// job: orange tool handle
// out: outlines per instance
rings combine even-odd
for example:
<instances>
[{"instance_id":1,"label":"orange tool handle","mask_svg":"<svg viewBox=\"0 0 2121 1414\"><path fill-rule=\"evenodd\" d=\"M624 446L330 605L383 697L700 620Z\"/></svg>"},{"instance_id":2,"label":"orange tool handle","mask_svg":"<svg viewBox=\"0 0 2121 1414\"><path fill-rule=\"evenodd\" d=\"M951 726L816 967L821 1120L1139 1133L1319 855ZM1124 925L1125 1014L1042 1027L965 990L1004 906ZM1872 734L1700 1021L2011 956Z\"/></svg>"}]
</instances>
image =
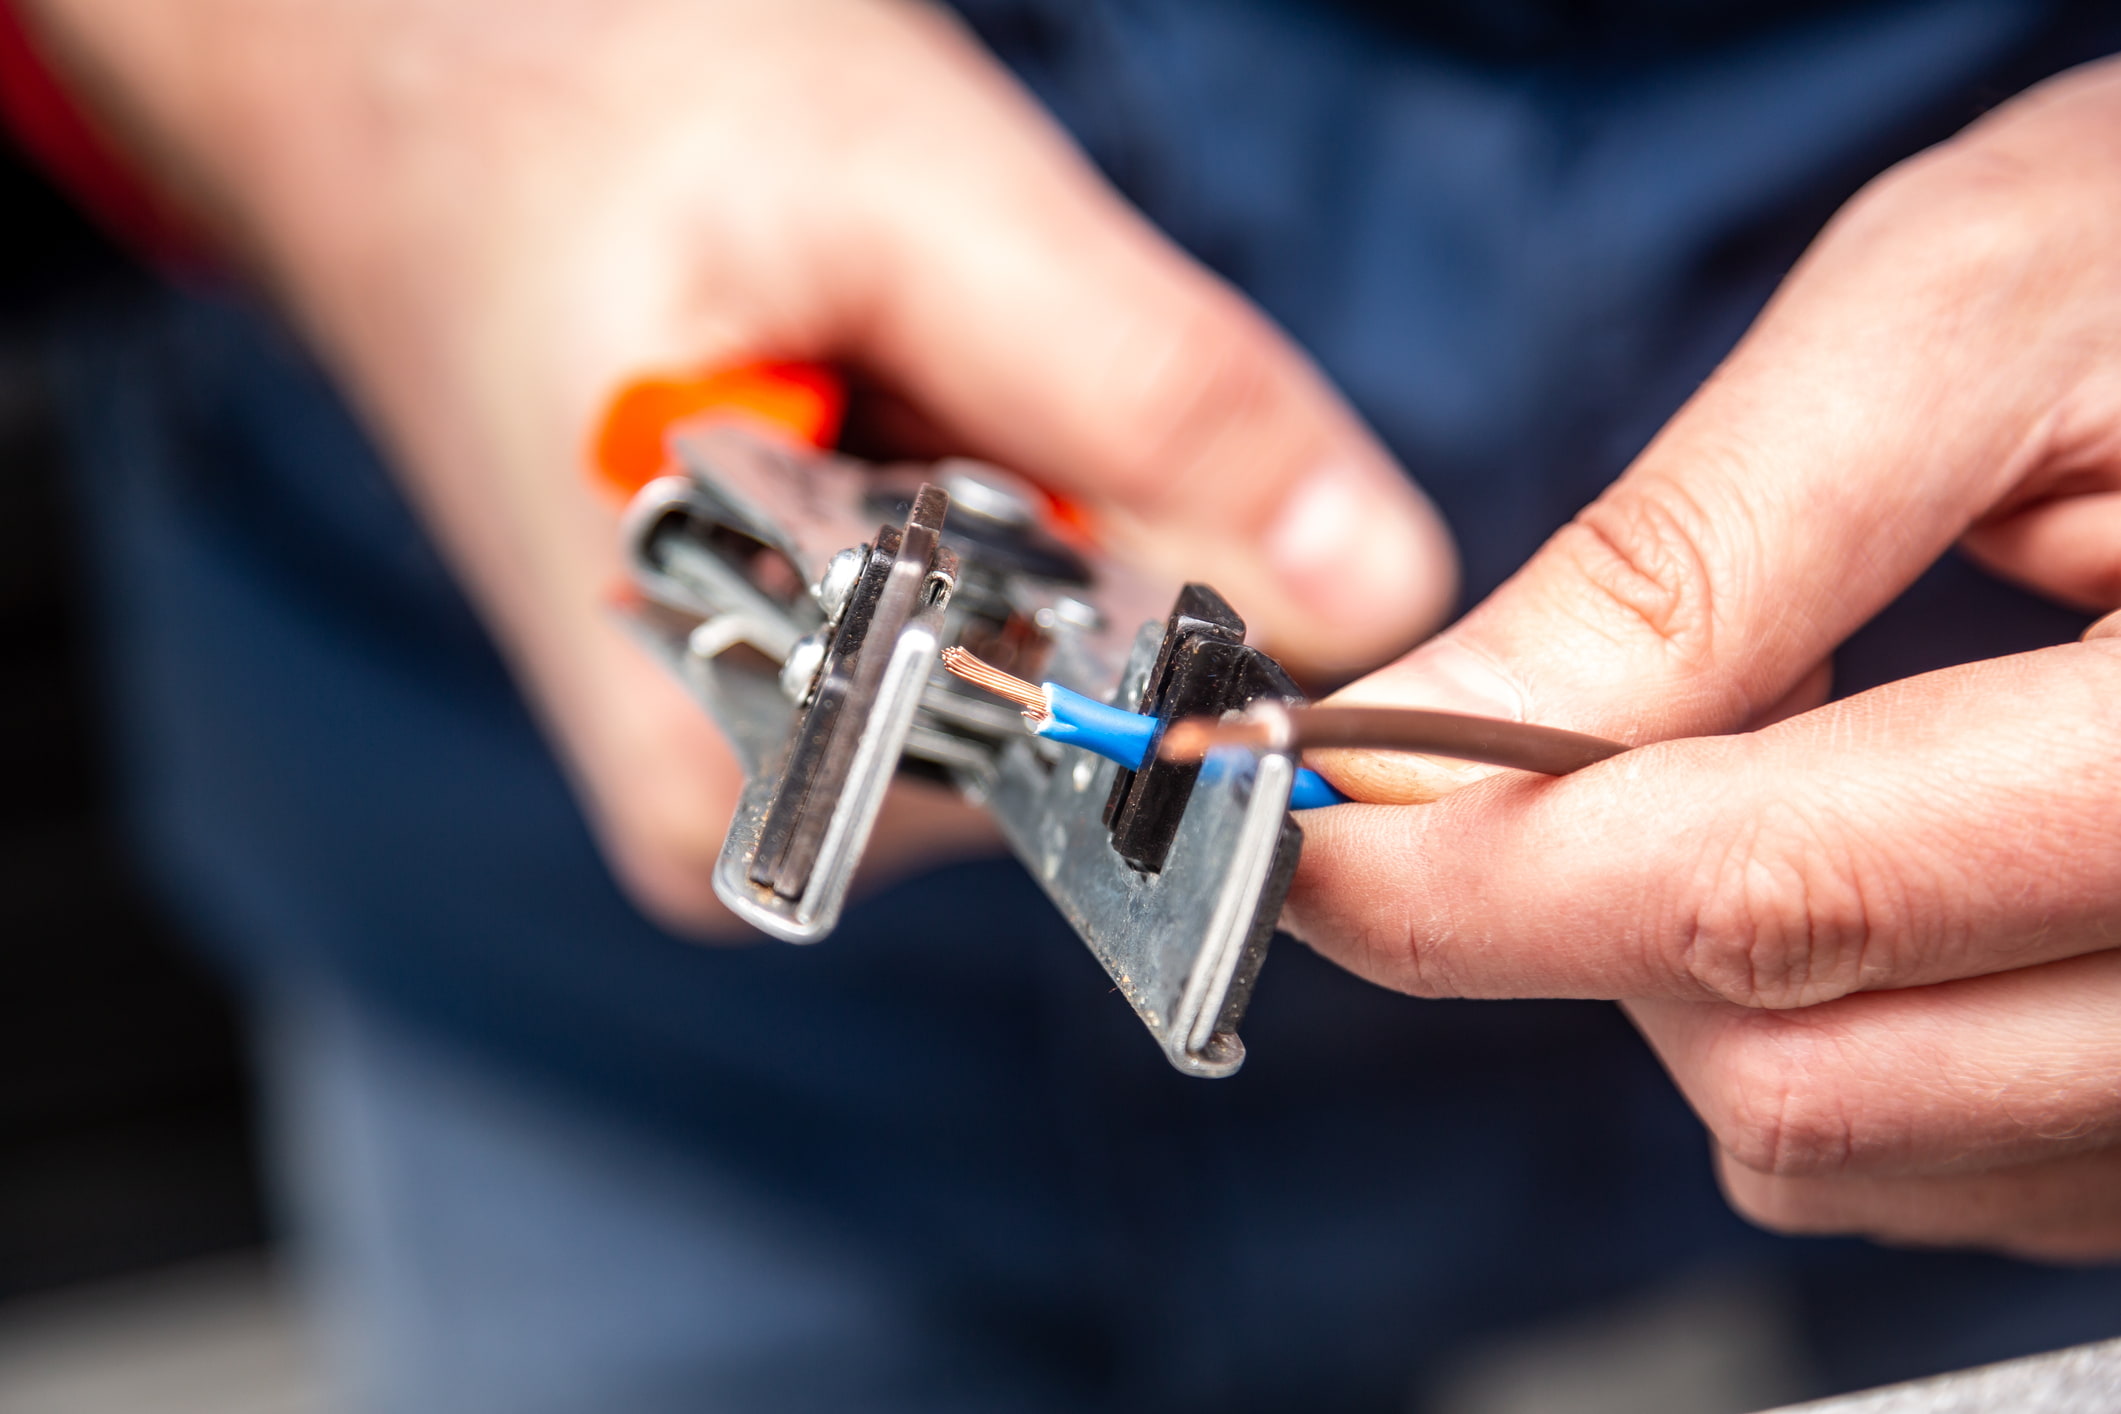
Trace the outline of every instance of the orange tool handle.
<instances>
[{"instance_id":1,"label":"orange tool handle","mask_svg":"<svg viewBox=\"0 0 2121 1414\"><path fill-rule=\"evenodd\" d=\"M837 441L848 399L843 379L830 367L808 362L762 361L709 370L691 377L656 376L640 378L623 387L607 406L592 443L592 470L595 483L625 501L669 468L668 433L678 423L699 420L727 421L804 448L828 448Z\"/></svg>"},{"instance_id":2,"label":"orange tool handle","mask_svg":"<svg viewBox=\"0 0 2121 1414\"><path fill-rule=\"evenodd\" d=\"M727 421L802 449L827 449L836 445L847 410L847 389L844 379L830 366L808 362L767 360L712 369L693 376L647 376L625 385L607 406L591 446L592 480L622 504L670 468L668 433L681 422ZM1044 489L1047 528L1080 545L1093 545L1097 538L1093 519L1086 506Z\"/></svg>"}]
</instances>

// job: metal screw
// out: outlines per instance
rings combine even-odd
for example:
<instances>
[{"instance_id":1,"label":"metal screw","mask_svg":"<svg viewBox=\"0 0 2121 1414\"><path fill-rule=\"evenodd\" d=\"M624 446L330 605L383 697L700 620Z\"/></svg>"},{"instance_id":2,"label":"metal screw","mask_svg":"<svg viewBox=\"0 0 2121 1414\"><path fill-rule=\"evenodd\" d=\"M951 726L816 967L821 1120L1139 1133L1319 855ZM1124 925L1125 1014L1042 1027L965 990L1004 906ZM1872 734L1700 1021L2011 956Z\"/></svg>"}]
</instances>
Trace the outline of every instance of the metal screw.
<instances>
[{"instance_id":1,"label":"metal screw","mask_svg":"<svg viewBox=\"0 0 2121 1414\"><path fill-rule=\"evenodd\" d=\"M1095 606L1071 597L1061 596L1051 606L1041 606L1034 613L1034 623L1042 630L1051 633L1064 625L1083 632L1097 632L1103 625L1103 616Z\"/></svg>"},{"instance_id":2,"label":"metal screw","mask_svg":"<svg viewBox=\"0 0 2121 1414\"><path fill-rule=\"evenodd\" d=\"M823 631L799 639L791 649L782 666L779 681L784 694L799 706L806 705L812 694L819 673L825 661L827 649Z\"/></svg>"},{"instance_id":3,"label":"metal screw","mask_svg":"<svg viewBox=\"0 0 2121 1414\"><path fill-rule=\"evenodd\" d=\"M812 592L829 622L837 622L861 576L868 558L867 547L855 547L842 550L834 555Z\"/></svg>"},{"instance_id":4,"label":"metal screw","mask_svg":"<svg viewBox=\"0 0 2121 1414\"><path fill-rule=\"evenodd\" d=\"M1020 527L1031 525L1037 517L1037 509L1005 480L1006 474L991 466L969 458L949 458L939 464L936 469L943 488L950 496L954 507L1005 525Z\"/></svg>"}]
</instances>

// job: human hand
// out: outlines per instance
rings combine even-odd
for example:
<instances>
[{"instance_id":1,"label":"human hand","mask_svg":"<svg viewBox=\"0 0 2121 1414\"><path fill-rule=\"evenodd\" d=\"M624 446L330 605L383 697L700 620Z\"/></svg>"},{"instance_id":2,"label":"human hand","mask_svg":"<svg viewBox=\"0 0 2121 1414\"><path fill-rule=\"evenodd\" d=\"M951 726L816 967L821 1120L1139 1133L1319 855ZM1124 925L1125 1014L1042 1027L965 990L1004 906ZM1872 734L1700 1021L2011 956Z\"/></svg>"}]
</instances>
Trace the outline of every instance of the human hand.
<instances>
[{"instance_id":1,"label":"human hand","mask_svg":"<svg viewBox=\"0 0 2121 1414\"><path fill-rule=\"evenodd\" d=\"M2121 607L2121 117L2121 65L2109 62L2055 80L1875 182L1832 222L1731 357L1612 488L1455 629L1344 693L1340 700L1444 707L1547 723L1639 744L1633 752L1556 780L1373 755L1320 762L1359 799L1436 804L1344 807L1306 817L1307 850L1286 921L1315 947L1378 982L1422 995L1620 998L1713 1133L1725 1190L1742 1212L1775 1229L1993 1246L2056 1259L2121 1256L2121 654L2121 614L2074 644L1928 674L1822 707L1828 653L1955 542L2005 576L2095 611Z\"/></svg>"},{"instance_id":2,"label":"human hand","mask_svg":"<svg viewBox=\"0 0 2121 1414\"><path fill-rule=\"evenodd\" d=\"M1269 638L1320 669L1353 671L1404 645L1441 616L1453 592L1453 555L1435 514L1307 362L1254 309L1166 242L1109 190L1013 81L939 10L899 0L312 0L43 0L37 12L77 76L279 292L369 417L569 760L610 855L635 894L666 920L699 928L722 918L708 880L738 785L735 765L704 717L606 620L599 601L620 573L613 516L583 486L581 455L603 400L632 375L773 357L842 362L890 389L953 449L1009 465L1086 504L1119 551L1219 584ZM870 852L906 865L984 838L984 827L942 796L901 790Z\"/></svg>"}]
</instances>

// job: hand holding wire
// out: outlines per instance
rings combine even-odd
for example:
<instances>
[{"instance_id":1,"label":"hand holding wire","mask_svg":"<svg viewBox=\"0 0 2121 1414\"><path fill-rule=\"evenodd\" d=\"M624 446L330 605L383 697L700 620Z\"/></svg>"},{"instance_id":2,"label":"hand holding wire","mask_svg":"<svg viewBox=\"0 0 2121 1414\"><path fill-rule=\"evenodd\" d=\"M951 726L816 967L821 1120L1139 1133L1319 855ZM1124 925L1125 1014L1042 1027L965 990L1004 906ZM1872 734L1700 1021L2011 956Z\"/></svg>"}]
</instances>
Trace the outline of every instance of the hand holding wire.
<instances>
[{"instance_id":1,"label":"hand holding wire","mask_svg":"<svg viewBox=\"0 0 2121 1414\"><path fill-rule=\"evenodd\" d=\"M1400 750L1455 758L1552 775L1566 774L1622 752L1621 744L1580 733L1493 718L1423 709L1294 707L1267 700L1243 715L1221 721L1195 717L1163 726L1155 717L1110 706L1053 682L1032 685L955 646L943 649L943 663L954 675L1024 707L1023 716L1034 734L1089 750L1136 771L1153 749L1166 760L1199 760L1218 747L1231 746L1257 751L1300 751L1308 747ZM1351 803L1351 799L1315 771L1300 767L1291 796L1292 810Z\"/></svg>"}]
</instances>

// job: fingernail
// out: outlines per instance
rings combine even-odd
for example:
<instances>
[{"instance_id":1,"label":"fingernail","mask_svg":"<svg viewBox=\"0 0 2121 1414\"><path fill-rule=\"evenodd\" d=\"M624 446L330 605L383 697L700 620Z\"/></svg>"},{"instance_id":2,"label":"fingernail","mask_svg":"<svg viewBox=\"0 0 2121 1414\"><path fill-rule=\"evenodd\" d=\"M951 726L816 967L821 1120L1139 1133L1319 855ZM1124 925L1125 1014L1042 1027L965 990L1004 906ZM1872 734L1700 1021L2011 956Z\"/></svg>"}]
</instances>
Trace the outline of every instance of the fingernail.
<instances>
[{"instance_id":1,"label":"fingernail","mask_svg":"<svg viewBox=\"0 0 2121 1414\"><path fill-rule=\"evenodd\" d=\"M1434 640L1400 662L1356 682L1328 699L1328 705L1381 705L1424 708L1519 720L1526 719L1524 695L1479 655L1446 635ZM1390 804L1419 804L1436 800L1464 786L1497 773L1500 768L1458 760L1400 753L1338 752L1321 764L1335 783L1359 800Z\"/></svg>"},{"instance_id":2,"label":"fingernail","mask_svg":"<svg viewBox=\"0 0 2121 1414\"><path fill-rule=\"evenodd\" d=\"M1447 633L1422 646L1404 659L1353 684L1335 695L1334 701L1428 708L1522 721L1527 719L1527 701L1521 688L1498 672L1489 660Z\"/></svg>"},{"instance_id":3,"label":"fingernail","mask_svg":"<svg viewBox=\"0 0 2121 1414\"><path fill-rule=\"evenodd\" d=\"M1436 577L1437 530L1410 489L1354 465L1332 464L1313 474L1291 494L1263 542L1269 565L1304 606L1337 625L1403 618L1414 612Z\"/></svg>"}]
</instances>

